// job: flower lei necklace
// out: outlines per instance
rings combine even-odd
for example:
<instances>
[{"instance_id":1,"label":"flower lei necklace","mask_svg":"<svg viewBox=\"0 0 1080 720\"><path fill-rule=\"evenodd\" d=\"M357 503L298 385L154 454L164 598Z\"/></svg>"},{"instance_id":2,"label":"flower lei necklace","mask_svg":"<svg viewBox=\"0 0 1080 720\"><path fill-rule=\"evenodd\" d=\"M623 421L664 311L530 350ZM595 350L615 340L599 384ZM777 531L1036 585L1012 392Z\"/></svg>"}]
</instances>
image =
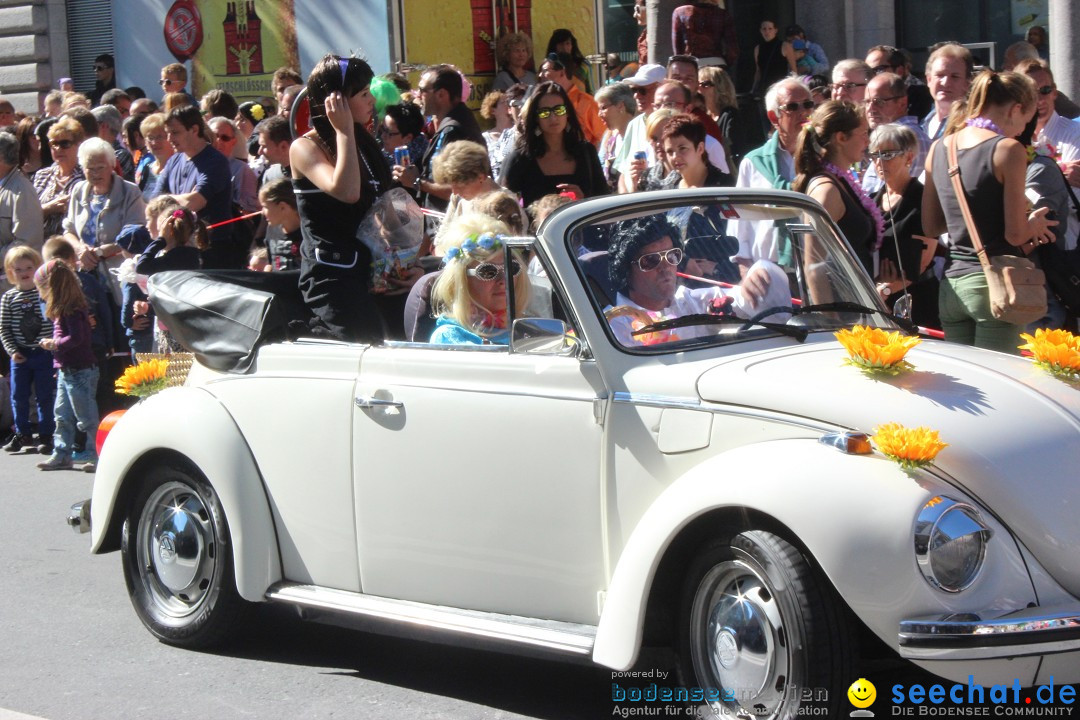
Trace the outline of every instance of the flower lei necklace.
<instances>
[{"instance_id":1,"label":"flower lei necklace","mask_svg":"<svg viewBox=\"0 0 1080 720\"><path fill-rule=\"evenodd\" d=\"M876 237L874 251L879 251L883 243L885 228L884 218L876 204L867 194L860 184L854 177L849 169L845 170L828 161L823 161L822 166L828 172L845 180L848 186L857 197L864 209L874 221Z\"/></svg>"},{"instance_id":2,"label":"flower lei necklace","mask_svg":"<svg viewBox=\"0 0 1080 720\"><path fill-rule=\"evenodd\" d=\"M992 131L1000 135L1004 135L1004 131L993 121L986 117L978 116L980 117L970 118L965 121L966 126L971 127L975 127Z\"/></svg>"}]
</instances>

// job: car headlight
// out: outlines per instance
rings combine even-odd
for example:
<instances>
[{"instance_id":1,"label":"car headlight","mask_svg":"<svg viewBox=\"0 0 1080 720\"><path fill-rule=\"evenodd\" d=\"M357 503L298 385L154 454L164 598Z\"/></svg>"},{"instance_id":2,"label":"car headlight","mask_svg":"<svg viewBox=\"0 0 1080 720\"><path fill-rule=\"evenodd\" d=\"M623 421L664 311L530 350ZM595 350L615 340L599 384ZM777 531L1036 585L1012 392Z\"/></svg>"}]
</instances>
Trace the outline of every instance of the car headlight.
<instances>
[{"instance_id":1,"label":"car headlight","mask_svg":"<svg viewBox=\"0 0 1080 720\"><path fill-rule=\"evenodd\" d=\"M972 584L982 568L988 543L994 532L981 521L979 513L973 506L942 496L936 496L924 505L917 518L914 531L914 544L917 563L925 578L934 587L947 592L960 592Z\"/></svg>"}]
</instances>

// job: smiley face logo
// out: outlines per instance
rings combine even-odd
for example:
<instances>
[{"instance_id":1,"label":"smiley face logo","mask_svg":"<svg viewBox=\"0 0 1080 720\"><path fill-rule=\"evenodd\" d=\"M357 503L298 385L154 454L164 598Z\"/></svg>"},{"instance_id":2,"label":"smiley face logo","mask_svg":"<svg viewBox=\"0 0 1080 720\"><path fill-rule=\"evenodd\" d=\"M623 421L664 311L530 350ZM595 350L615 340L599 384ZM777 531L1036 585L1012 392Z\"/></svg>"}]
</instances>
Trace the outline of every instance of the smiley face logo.
<instances>
[{"instance_id":1,"label":"smiley face logo","mask_svg":"<svg viewBox=\"0 0 1080 720\"><path fill-rule=\"evenodd\" d=\"M872 683L864 678L860 678L848 688L847 695L851 704L857 708L863 709L868 707L873 704L876 698L876 688Z\"/></svg>"}]
</instances>

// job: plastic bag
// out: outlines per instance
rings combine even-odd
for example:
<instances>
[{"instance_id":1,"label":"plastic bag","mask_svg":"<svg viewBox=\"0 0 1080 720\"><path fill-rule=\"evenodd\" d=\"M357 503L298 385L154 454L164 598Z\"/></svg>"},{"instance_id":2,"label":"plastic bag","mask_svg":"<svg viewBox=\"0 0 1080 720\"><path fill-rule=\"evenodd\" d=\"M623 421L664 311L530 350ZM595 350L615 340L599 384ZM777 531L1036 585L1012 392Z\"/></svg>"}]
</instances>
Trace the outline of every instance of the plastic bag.
<instances>
[{"instance_id":1,"label":"plastic bag","mask_svg":"<svg viewBox=\"0 0 1080 720\"><path fill-rule=\"evenodd\" d=\"M358 227L358 238L372 251L372 289L377 292L387 290L387 277L405 279L407 268L414 263L424 234L424 217L420 208L410 195L403 188L393 188L378 198Z\"/></svg>"}]
</instances>

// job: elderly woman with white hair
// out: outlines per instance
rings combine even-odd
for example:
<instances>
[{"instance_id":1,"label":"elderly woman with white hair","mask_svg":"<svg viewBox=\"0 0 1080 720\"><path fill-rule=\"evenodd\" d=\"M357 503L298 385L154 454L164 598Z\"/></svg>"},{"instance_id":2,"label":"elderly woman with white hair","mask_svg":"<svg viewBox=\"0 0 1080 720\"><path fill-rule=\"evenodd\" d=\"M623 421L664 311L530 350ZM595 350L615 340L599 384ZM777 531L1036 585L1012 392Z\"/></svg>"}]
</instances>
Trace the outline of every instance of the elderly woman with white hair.
<instances>
[{"instance_id":1,"label":"elderly woman with white hair","mask_svg":"<svg viewBox=\"0 0 1080 720\"><path fill-rule=\"evenodd\" d=\"M507 324L507 274L514 280L515 313L520 315L529 302L530 286L525 269L525 259L516 251L508 251L502 239L510 233L505 223L485 215L470 213L459 216L446 227L438 242L439 253L443 256L445 265L432 290L431 301L438 320L429 342L436 344L507 344L509 339Z\"/></svg>"},{"instance_id":2,"label":"elderly woman with white hair","mask_svg":"<svg viewBox=\"0 0 1080 720\"><path fill-rule=\"evenodd\" d=\"M86 179L75 184L70 193L67 215L63 223L64 237L74 246L83 270L98 270L99 279L110 289L118 308L121 301L120 286L108 268L119 267L123 259L115 240L124 225L145 223L145 207L141 191L134 183L125 180L115 173L116 157L111 144L99 138L89 138L78 147L78 159Z\"/></svg>"}]
</instances>

